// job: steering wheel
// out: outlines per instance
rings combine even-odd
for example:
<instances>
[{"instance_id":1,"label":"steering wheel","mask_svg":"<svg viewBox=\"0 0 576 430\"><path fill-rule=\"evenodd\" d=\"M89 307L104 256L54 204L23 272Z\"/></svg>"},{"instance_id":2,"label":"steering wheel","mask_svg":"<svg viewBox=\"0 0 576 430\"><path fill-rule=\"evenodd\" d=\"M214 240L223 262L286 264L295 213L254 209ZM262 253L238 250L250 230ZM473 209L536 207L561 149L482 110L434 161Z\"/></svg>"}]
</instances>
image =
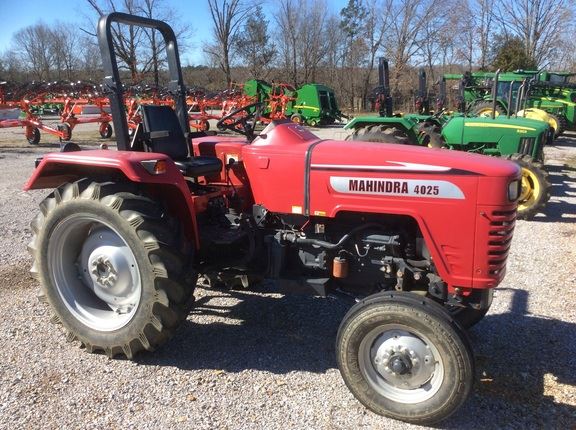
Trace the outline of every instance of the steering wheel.
<instances>
[{"instance_id":1,"label":"steering wheel","mask_svg":"<svg viewBox=\"0 0 576 430\"><path fill-rule=\"evenodd\" d=\"M256 102L239 108L222 117L217 123L217 127L220 129L227 129L241 134L247 137L249 141L254 140L255 136L254 132L256 124L256 120L260 117L265 103L263 102ZM237 115L245 111L243 115ZM249 119L255 119L251 123ZM250 109L255 108L253 111Z\"/></svg>"}]
</instances>

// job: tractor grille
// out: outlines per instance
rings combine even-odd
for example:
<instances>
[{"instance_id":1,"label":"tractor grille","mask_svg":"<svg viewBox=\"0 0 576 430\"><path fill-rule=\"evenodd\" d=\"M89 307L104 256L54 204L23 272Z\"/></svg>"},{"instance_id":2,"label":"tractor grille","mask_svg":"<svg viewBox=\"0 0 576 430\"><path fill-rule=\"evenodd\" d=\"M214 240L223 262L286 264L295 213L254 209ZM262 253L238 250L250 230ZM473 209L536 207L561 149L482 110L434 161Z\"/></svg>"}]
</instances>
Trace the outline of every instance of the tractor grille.
<instances>
[{"instance_id":1,"label":"tractor grille","mask_svg":"<svg viewBox=\"0 0 576 430\"><path fill-rule=\"evenodd\" d=\"M490 218L490 222L488 238L488 273L492 276L497 276L505 266L511 244L516 218L516 210L508 210L506 211L493 211Z\"/></svg>"},{"instance_id":2,"label":"tractor grille","mask_svg":"<svg viewBox=\"0 0 576 430\"><path fill-rule=\"evenodd\" d=\"M520 139L520 148L519 152L522 154L532 155L532 153L534 146L536 142L536 138L534 137L524 137Z\"/></svg>"}]
</instances>

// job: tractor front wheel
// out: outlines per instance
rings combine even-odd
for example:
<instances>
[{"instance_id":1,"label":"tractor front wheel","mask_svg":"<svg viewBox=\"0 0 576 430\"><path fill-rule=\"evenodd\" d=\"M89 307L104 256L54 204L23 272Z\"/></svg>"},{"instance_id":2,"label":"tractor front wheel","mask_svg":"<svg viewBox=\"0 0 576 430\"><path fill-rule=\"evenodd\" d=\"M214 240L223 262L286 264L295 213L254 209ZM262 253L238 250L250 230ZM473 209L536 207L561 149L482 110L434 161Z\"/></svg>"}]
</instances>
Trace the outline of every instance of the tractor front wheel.
<instances>
[{"instance_id":1,"label":"tractor front wheel","mask_svg":"<svg viewBox=\"0 0 576 430\"><path fill-rule=\"evenodd\" d=\"M528 220L532 218L545 207L550 197L550 189L551 185L548 181L548 174L541 163L534 160L529 155L523 154L513 154L506 157L508 159L517 163L521 168L522 177L521 180L521 191L518 204L518 218Z\"/></svg>"},{"instance_id":2,"label":"tractor front wheel","mask_svg":"<svg viewBox=\"0 0 576 430\"><path fill-rule=\"evenodd\" d=\"M184 246L178 233L177 223L170 219L158 203L144 196L128 184L100 183L82 180L59 187L41 203L41 211L31 224L34 235L29 247L34 259L32 270L41 282L43 291L56 316L68 332L68 339L77 339L90 352L103 352L109 356L124 355L131 360L141 350L153 350L169 339L176 329L186 318L193 302L192 294L196 279L193 272L186 266L190 261L190 247Z\"/></svg>"},{"instance_id":3,"label":"tractor front wheel","mask_svg":"<svg viewBox=\"0 0 576 430\"><path fill-rule=\"evenodd\" d=\"M408 422L423 425L433 424L448 417L464 402L471 390L474 378L474 366L472 350L463 329L454 321L443 307L431 300L412 293L398 293L386 292L370 296L351 308L340 325L337 340L337 359L339 368L346 385L360 402L375 413Z\"/></svg>"}]
</instances>

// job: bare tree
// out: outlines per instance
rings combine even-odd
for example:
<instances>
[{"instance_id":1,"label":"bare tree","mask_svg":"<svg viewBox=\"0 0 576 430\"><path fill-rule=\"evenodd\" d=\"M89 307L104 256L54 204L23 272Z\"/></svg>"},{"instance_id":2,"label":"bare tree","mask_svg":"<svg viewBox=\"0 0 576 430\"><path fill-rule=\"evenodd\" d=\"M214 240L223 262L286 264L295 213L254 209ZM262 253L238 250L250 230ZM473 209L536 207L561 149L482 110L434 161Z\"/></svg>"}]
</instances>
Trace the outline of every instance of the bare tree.
<instances>
[{"instance_id":1,"label":"bare tree","mask_svg":"<svg viewBox=\"0 0 576 430\"><path fill-rule=\"evenodd\" d=\"M463 27L457 22L461 18L452 13L448 13L448 11L456 11L461 4L458 0L445 0L436 12L431 14L429 20L423 23L417 42L420 47L420 55L426 67L429 80L435 82L436 66L444 63L446 55L454 44L453 39L455 34L459 34ZM454 33L454 29L459 29L455 32Z\"/></svg>"},{"instance_id":2,"label":"bare tree","mask_svg":"<svg viewBox=\"0 0 576 430\"><path fill-rule=\"evenodd\" d=\"M523 41L527 56L534 59L537 64L541 65L555 55L561 40L562 28L570 23L573 15L572 7L574 6L573 0L520 0L509 2L501 2L495 14L501 32L506 35L519 37Z\"/></svg>"},{"instance_id":3,"label":"bare tree","mask_svg":"<svg viewBox=\"0 0 576 430\"><path fill-rule=\"evenodd\" d=\"M324 73L329 84L333 86L341 87L340 83L342 82L341 75L338 70L343 61L344 55L344 49L346 36L340 25L340 18L332 13L327 19L326 26L326 30L324 35L325 39L325 54L322 60L322 65L324 69Z\"/></svg>"},{"instance_id":4,"label":"bare tree","mask_svg":"<svg viewBox=\"0 0 576 430\"><path fill-rule=\"evenodd\" d=\"M63 79L72 80L78 65L79 39L79 34L77 28L66 23L58 22L55 27L51 30L51 41L50 46L53 56L56 74L58 79Z\"/></svg>"},{"instance_id":5,"label":"bare tree","mask_svg":"<svg viewBox=\"0 0 576 430\"><path fill-rule=\"evenodd\" d=\"M362 100L366 102L370 89L370 79L375 66L376 57L382 46L385 34L392 18L388 13L379 14L378 11L381 11L382 7L381 3L376 0L368 0L367 7L368 12L364 24L363 32L367 48L367 60L364 75L364 84L362 92Z\"/></svg>"},{"instance_id":6,"label":"bare tree","mask_svg":"<svg viewBox=\"0 0 576 430\"><path fill-rule=\"evenodd\" d=\"M300 65L302 70L302 78L303 82L313 82L316 80L317 68L325 53L325 37L324 37L327 14L327 6L325 0L312 0L310 4L303 0L300 5L306 12L306 19L299 22L297 51Z\"/></svg>"},{"instance_id":7,"label":"bare tree","mask_svg":"<svg viewBox=\"0 0 576 430\"><path fill-rule=\"evenodd\" d=\"M102 68L101 55L98 47L91 36L85 36L80 38L79 43L79 48L80 54L78 59L79 65L78 78L85 80L95 80L95 76L100 76Z\"/></svg>"},{"instance_id":8,"label":"bare tree","mask_svg":"<svg viewBox=\"0 0 576 430\"><path fill-rule=\"evenodd\" d=\"M406 71L409 64L421 50L422 41L426 36L425 28L427 24L435 19L438 15L442 13L444 2L440 0L386 0L384 9L394 17L388 30L388 40L395 41L385 47L385 49L394 66L394 72L392 76L392 84L394 92L398 92L401 78Z\"/></svg>"},{"instance_id":9,"label":"bare tree","mask_svg":"<svg viewBox=\"0 0 576 430\"><path fill-rule=\"evenodd\" d=\"M298 32L304 13L298 1L294 0L279 0L279 7L275 15L275 19L278 26L279 35L280 42L281 56L284 60L284 66L288 71L289 79L295 87L298 85L298 50L299 36Z\"/></svg>"},{"instance_id":10,"label":"bare tree","mask_svg":"<svg viewBox=\"0 0 576 430\"><path fill-rule=\"evenodd\" d=\"M141 0L141 4L138 8L141 14L146 17L170 23L175 33L178 43L179 52L183 52L187 44L189 38L192 31L190 26L181 24L175 13L174 9L167 6L165 0ZM152 69L154 85L159 86L159 74L160 68L165 64L165 44L163 38L159 37L157 30L143 29L148 39L148 45L152 54L147 56L147 60L142 64L142 73L147 73Z\"/></svg>"},{"instance_id":11,"label":"bare tree","mask_svg":"<svg viewBox=\"0 0 576 430\"><path fill-rule=\"evenodd\" d=\"M488 64L488 57L490 53L491 34L493 30L494 0L472 0L476 3L471 8L471 13L474 18L475 16L475 30L479 40L479 59L478 63L481 70L485 70Z\"/></svg>"},{"instance_id":12,"label":"bare tree","mask_svg":"<svg viewBox=\"0 0 576 430\"><path fill-rule=\"evenodd\" d=\"M23 62L29 69L34 79L41 80L49 79L53 62L54 61L51 48L52 34L51 30L43 22L27 27L17 32L13 37L14 45L18 47L19 52Z\"/></svg>"},{"instance_id":13,"label":"bare tree","mask_svg":"<svg viewBox=\"0 0 576 430\"><path fill-rule=\"evenodd\" d=\"M119 68L129 70L133 82L140 82L144 76L151 72L154 83L157 87L160 79L160 73L165 61L163 54L165 50L165 45L163 39L156 30L116 23L111 26L116 54L119 60ZM99 17L111 12L123 12L142 16L167 22L171 25L177 37L180 51L188 40L191 31L189 26L181 24L174 9L167 5L166 0L85 0ZM91 18L87 29L83 29L88 35L96 36L95 21Z\"/></svg>"},{"instance_id":14,"label":"bare tree","mask_svg":"<svg viewBox=\"0 0 576 430\"><path fill-rule=\"evenodd\" d=\"M238 30L249 12L249 9L245 7L241 0L208 0L209 7L214 26L213 31L214 42L206 47L205 50L208 54L217 60L221 69L225 76L227 85L230 86L232 81L231 72L231 53Z\"/></svg>"},{"instance_id":15,"label":"bare tree","mask_svg":"<svg viewBox=\"0 0 576 430\"><path fill-rule=\"evenodd\" d=\"M132 80L135 82L139 80L138 63L138 58L137 53L142 43L144 35L142 27L128 26L118 23L112 24L112 32L114 40L114 44L117 57L122 61L119 65L120 68L126 67L130 72ZM91 7L97 12L100 17L110 12L123 12L136 15L140 7L138 0L122 0L119 6L112 0L107 0L105 5L98 0L86 0Z\"/></svg>"},{"instance_id":16,"label":"bare tree","mask_svg":"<svg viewBox=\"0 0 576 430\"><path fill-rule=\"evenodd\" d=\"M478 38L479 29L476 25L476 20L470 5L470 0L468 0L456 5L455 14L451 15L451 23L452 33L456 35L454 44L446 43L443 48L447 48L453 45L455 49L455 56L457 60L464 61L466 70L472 71L476 53L479 49L478 44L479 39L482 40L482 36Z\"/></svg>"}]
</instances>

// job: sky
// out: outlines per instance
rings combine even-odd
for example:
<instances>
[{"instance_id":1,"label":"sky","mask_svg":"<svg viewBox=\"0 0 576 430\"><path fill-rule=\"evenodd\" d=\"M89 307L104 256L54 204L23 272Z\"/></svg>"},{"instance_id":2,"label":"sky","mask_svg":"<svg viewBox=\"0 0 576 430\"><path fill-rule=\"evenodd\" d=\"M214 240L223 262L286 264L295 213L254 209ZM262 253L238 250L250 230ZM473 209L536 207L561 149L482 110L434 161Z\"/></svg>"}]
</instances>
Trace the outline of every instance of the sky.
<instances>
[{"instance_id":1,"label":"sky","mask_svg":"<svg viewBox=\"0 0 576 430\"><path fill-rule=\"evenodd\" d=\"M0 32L0 54L10 47L13 34L24 27L35 24L40 21L48 25L53 24L57 21L74 23L80 27L84 26L90 21L90 17L95 19L91 8L85 0L25 0L21 3L17 0L0 0L0 17L2 24ZM166 4L175 10L182 23L190 24L194 31L191 46L186 51L180 53L182 66L203 64L204 57L202 51L203 41L211 39L212 21L209 10L207 0L165 0ZM325 0L331 9L338 11L345 6L348 0ZM270 13L275 7L278 0L268 0L264 5L265 12Z\"/></svg>"}]
</instances>

